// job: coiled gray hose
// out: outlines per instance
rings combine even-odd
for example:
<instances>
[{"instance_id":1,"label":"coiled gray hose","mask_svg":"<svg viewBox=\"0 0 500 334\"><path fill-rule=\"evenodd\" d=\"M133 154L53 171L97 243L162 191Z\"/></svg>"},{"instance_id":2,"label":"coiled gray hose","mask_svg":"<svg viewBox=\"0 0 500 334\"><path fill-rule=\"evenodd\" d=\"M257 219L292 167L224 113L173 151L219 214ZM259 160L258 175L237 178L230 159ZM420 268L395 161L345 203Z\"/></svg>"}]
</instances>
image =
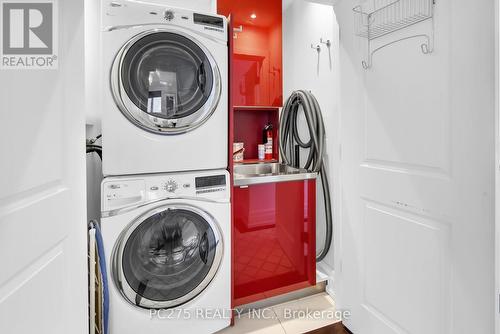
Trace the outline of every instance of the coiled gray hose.
<instances>
[{"instance_id":1,"label":"coiled gray hose","mask_svg":"<svg viewBox=\"0 0 500 334\"><path fill-rule=\"evenodd\" d=\"M325 131L324 124L320 107L316 99L309 91L299 90L292 93L286 102L283 109L280 122L280 153L283 163L299 168L303 168L313 172L319 173L322 183L326 216L326 226L325 245L321 252L317 255L316 260L318 262L324 259L330 248L332 241L333 234L332 221L332 211L328 178L324 166L323 159L325 147ZM309 142L303 142L299 136L298 127L298 114L300 105L302 107L307 121L310 137ZM306 162L300 166L299 156L297 147L310 150Z\"/></svg>"}]
</instances>

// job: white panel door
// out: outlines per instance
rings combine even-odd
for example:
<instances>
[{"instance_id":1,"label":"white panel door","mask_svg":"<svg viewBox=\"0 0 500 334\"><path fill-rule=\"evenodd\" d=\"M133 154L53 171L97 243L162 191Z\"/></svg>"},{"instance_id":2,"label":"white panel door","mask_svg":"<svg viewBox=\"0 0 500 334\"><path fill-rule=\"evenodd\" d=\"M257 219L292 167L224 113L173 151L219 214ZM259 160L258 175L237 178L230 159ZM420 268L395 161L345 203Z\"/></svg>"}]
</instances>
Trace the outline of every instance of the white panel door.
<instances>
[{"instance_id":1,"label":"white panel door","mask_svg":"<svg viewBox=\"0 0 500 334\"><path fill-rule=\"evenodd\" d=\"M88 334L86 243L85 174L84 63L83 0L59 0L58 7L59 28L57 32L59 41L58 55L60 67L56 70L0 70L0 150L2 154L0 185L0 333L19 334L36 333L45 334Z\"/></svg>"},{"instance_id":2,"label":"white panel door","mask_svg":"<svg viewBox=\"0 0 500 334\"><path fill-rule=\"evenodd\" d=\"M438 334L493 333L495 304L494 281L494 22L493 0L436 0L435 53L424 56L420 50L422 39L416 38L391 45L375 54L372 69L364 70L360 65L365 56L366 40L355 36L353 7L361 1L344 0L337 2L335 9L340 28L342 179L340 230L338 236L341 264L337 273L338 306L353 313L344 323L356 334ZM378 43L429 31L431 22L427 21L382 38Z\"/></svg>"}]
</instances>

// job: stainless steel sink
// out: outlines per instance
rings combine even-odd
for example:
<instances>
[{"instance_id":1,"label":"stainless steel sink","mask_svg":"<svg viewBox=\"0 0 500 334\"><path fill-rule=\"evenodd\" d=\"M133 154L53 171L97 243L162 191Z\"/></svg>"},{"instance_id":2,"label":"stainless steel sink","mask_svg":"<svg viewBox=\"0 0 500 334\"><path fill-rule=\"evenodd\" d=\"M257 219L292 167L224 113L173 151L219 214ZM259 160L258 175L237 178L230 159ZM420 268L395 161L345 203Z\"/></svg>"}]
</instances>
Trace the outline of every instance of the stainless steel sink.
<instances>
[{"instance_id":1,"label":"stainless steel sink","mask_svg":"<svg viewBox=\"0 0 500 334\"><path fill-rule=\"evenodd\" d=\"M238 164L234 166L234 182L235 186L245 186L253 184L271 183L292 181L314 179L317 177L317 173L313 173L303 169L299 169L279 163L259 163L255 164Z\"/></svg>"},{"instance_id":2,"label":"stainless steel sink","mask_svg":"<svg viewBox=\"0 0 500 334\"><path fill-rule=\"evenodd\" d=\"M247 176L263 176L273 174L271 175L288 174L296 174L301 172L301 170L283 164L277 163L258 163L256 164L248 164L236 165L234 168L235 175L236 174Z\"/></svg>"}]
</instances>

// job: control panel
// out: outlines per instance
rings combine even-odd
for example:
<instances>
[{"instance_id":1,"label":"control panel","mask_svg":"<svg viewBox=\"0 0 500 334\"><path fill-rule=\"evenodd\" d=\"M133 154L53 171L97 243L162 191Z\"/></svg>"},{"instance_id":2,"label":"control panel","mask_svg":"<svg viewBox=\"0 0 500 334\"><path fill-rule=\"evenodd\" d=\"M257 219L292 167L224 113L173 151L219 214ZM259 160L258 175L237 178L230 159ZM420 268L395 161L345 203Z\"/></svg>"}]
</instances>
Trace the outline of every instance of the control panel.
<instances>
[{"instance_id":1,"label":"control panel","mask_svg":"<svg viewBox=\"0 0 500 334\"><path fill-rule=\"evenodd\" d=\"M198 13L185 9L156 4L137 3L121 0L104 0L103 26L108 29L112 27L149 24L154 24L178 26L185 26L193 30L205 33L215 37L227 40L227 19L223 16L204 13Z\"/></svg>"},{"instance_id":2,"label":"control panel","mask_svg":"<svg viewBox=\"0 0 500 334\"><path fill-rule=\"evenodd\" d=\"M163 199L177 198L202 199L211 199L219 201L228 201L230 196L229 185L229 173L224 170L220 171L212 171L192 173L160 174L150 176L132 177L114 177L106 178L102 184L102 211L106 211L115 210L121 208Z\"/></svg>"}]
</instances>

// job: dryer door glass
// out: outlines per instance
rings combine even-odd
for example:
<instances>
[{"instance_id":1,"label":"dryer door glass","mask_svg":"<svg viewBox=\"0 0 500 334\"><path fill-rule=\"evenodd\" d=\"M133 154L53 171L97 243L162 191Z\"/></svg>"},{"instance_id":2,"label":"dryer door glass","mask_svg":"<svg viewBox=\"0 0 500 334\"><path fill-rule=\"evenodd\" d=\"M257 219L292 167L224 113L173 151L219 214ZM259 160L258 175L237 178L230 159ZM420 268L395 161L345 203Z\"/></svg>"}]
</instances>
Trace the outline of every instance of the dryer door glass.
<instances>
[{"instance_id":1,"label":"dryer door glass","mask_svg":"<svg viewBox=\"0 0 500 334\"><path fill-rule=\"evenodd\" d=\"M171 207L155 213L147 218L133 229L123 244L121 260L123 277L127 284L133 291L124 291L129 301L141 307L156 308L174 307L191 299L202 291L215 275L221 258L219 233L208 220L209 216L188 208L177 208Z\"/></svg>"},{"instance_id":2,"label":"dryer door glass","mask_svg":"<svg viewBox=\"0 0 500 334\"><path fill-rule=\"evenodd\" d=\"M131 41L129 46L125 47L117 58L119 70L115 71L112 75L119 76L118 83L119 91L113 92L121 110L126 116L140 126L156 132L176 132L180 129L185 131L198 126L205 121L216 108L220 94L220 77L218 69L212 57L206 48L194 40L178 33L166 32L150 32Z\"/></svg>"}]
</instances>

